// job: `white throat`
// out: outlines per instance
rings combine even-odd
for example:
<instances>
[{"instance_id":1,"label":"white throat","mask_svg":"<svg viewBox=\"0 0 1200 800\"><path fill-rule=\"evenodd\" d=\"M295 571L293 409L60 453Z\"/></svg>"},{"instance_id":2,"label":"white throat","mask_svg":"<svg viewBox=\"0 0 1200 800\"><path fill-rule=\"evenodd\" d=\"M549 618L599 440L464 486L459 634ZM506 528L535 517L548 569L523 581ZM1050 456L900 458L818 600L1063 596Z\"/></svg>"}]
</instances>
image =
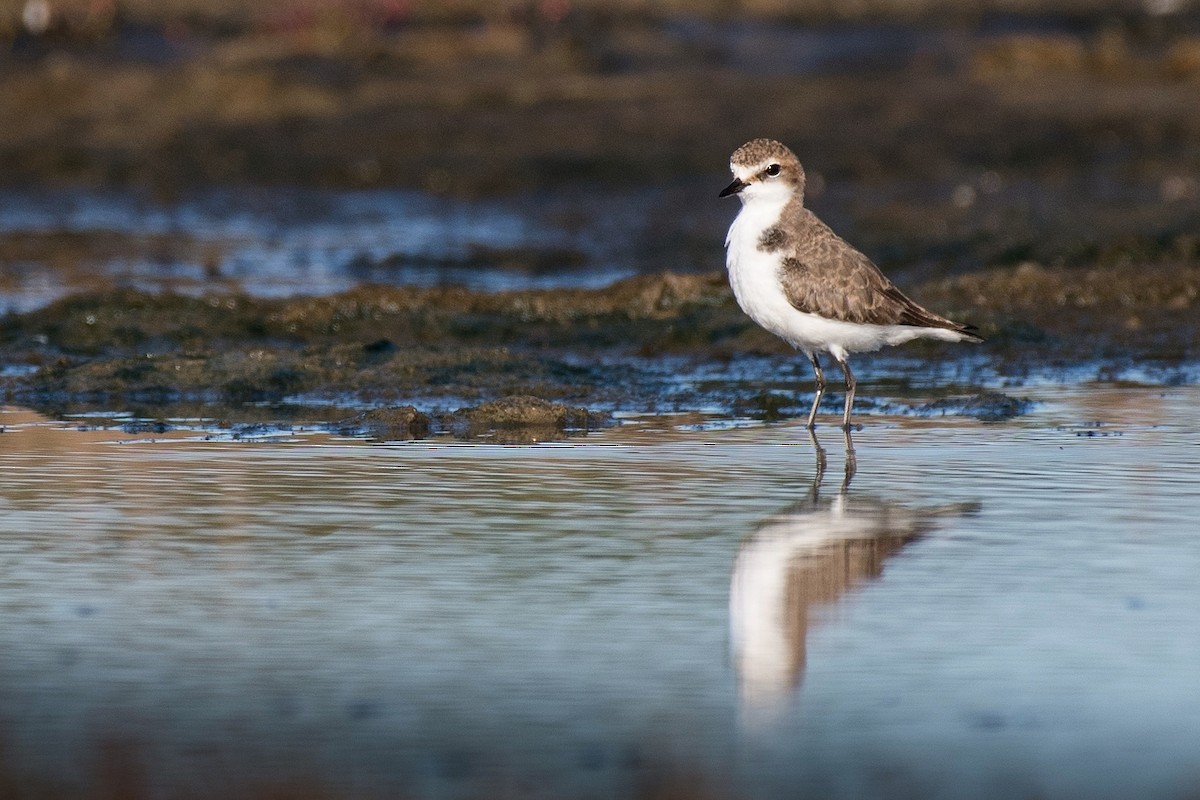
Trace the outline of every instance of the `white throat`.
<instances>
[{"instance_id":1,"label":"white throat","mask_svg":"<svg viewBox=\"0 0 1200 800\"><path fill-rule=\"evenodd\" d=\"M742 206L730 229L726 239L726 245L730 250L731 257L735 248L740 252L745 247L757 248L759 235L768 228L778 223L784 209L793 197L793 192L787 187L780 184L765 185L761 183L753 183L741 191L738 196Z\"/></svg>"}]
</instances>

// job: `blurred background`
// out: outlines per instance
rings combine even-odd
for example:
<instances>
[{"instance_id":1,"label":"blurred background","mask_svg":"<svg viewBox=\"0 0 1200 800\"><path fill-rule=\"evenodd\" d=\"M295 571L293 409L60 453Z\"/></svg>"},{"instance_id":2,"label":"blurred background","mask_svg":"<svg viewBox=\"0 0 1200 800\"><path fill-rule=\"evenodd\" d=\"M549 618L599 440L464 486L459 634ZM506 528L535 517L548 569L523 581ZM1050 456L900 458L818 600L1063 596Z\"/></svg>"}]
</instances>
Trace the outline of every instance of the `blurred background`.
<instances>
[{"instance_id":1,"label":"blurred background","mask_svg":"<svg viewBox=\"0 0 1200 800\"><path fill-rule=\"evenodd\" d=\"M790 144L809 170L809 206L905 284L994 267L1064 268L1190 263L1200 255L1200 8L1187 0L852 0L529 0L503 2L394 0L237 2L224 0L1 0L0 28L0 309L26 311L75 290L119 285L198 292L215 287L261 294L338 291L366 282L469 285L481 289L597 285L638 272L717 272L723 265L722 239L736 204L717 201L731 151L750 137L771 136Z\"/></svg>"},{"instance_id":2,"label":"blurred background","mask_svg":"<svg viewBox=\"0 0 1200 800\"><path fill-rule=\"evenodd\" d=\"M1200 0L530 0L514 1L0 0L0 695L0 797L724 797L723 771L765 786L757 796L930 797L1196 797L1197 653L1195 412L1200 369ZM790 144L808 169L808 205L928 307L978 325L988 341L979 348L917 343L856 362L859 457L821 420L831 475L797 426L756 424L808 414L811 367L737 309L723 277L723 238L739 204L720 199L733 149L760 135ZM804 708L758 752L740 732L728 600L741 549L772 585L752 614L780 600L763 662L785 701L805 682ZM517 443L568 438L630 417L593 447L447 447L454 436ZM798 597L835 601L864 551L874 586L853 605L812 610ZM917 544L860 551L845 538L889 526ZM361 440L421 440L408 447L360 447Z\"/></svg>"}]
</instances>

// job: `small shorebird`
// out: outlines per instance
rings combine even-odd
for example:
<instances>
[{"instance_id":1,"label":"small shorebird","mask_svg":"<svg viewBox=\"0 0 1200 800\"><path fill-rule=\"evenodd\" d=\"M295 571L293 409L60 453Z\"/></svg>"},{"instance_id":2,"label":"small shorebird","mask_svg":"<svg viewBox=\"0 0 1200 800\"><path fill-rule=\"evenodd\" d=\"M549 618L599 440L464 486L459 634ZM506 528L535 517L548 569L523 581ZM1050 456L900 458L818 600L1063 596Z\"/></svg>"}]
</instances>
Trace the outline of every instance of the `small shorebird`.
<instances>
[{"instance_id":1,"label":"small shorebird","mask_svg":"<svg viewBox=\"0 0 1200 800\"><path fill-rule=\"evenodd\" d=\"M735 180L720 193L721 198L736 194L743 206L731 226L726 240L729 281L739 305L755 322L809 356L815 373L816 393L806 425L811 430L826 384L818 353L828 351L842 369L847 387L842 428L849 430L856 383L847 361L848 353L870 351L924 337L949 341L982 341L972 326L957 323L926 310L902 293L867 257L843 240L803 205L805 173L798 159L787 146L771 139L755 139L736 149L729 164Z\"/></svg>"}]
</instances>

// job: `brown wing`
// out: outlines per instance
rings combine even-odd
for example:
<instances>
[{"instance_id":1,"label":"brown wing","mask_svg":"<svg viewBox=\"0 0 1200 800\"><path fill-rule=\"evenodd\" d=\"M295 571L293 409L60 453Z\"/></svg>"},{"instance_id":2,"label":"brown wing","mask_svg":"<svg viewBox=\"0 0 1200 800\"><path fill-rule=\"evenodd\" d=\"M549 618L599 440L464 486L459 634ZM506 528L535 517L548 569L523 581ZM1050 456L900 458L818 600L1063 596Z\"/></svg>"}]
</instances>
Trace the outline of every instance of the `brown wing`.
<instances>
[{"instance_id":1,"label":"brown wing","mask_svg":"<svg viewBox=\"0 0 1200 800\"><path fill-rule=\"evenodd\" d=\"M842 321L867 324L937 327L968 332L970 327L953 322L921 307L905 295L865 256L835 234L811 214L806 214L804 235L797 242L793 253L782 261L780 279L788 302L798 310Z\"/></svg>"}]
</instances>

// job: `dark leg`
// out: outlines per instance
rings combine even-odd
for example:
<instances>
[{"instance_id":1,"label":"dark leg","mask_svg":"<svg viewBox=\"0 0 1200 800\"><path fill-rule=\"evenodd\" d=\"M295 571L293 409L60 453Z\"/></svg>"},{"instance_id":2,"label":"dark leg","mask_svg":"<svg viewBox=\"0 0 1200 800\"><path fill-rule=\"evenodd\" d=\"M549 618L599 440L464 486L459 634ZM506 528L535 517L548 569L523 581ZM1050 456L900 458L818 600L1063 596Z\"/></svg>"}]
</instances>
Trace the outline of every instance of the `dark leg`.
<instances>
[{"instance_id":1,"label":"dark leg","mask_svg":"<svg viewBox=\"0 0 1200 800\"><path fill-rule=\"evenodd\" d=\"M810 431L815 428L815 419L819 405L825 391L826 385L826 381L820 363L818 356L814 353L808 354L814 370L816 385L816 391L806 426Z\"/></svg>"},{"instance_id":2,"label":"dark leg","mask_svg":"<svg viewBox=\"0 0 1200 800\"><path fill-rule=\"evenodd\" d=\"M851 428L850 422L851 418L851 411L855 394L856 382L852 372L846 360L838 358L837 360L844 374L846 387L846 395L842 429L849 431Z\"/></svg>"}]
</instances>

